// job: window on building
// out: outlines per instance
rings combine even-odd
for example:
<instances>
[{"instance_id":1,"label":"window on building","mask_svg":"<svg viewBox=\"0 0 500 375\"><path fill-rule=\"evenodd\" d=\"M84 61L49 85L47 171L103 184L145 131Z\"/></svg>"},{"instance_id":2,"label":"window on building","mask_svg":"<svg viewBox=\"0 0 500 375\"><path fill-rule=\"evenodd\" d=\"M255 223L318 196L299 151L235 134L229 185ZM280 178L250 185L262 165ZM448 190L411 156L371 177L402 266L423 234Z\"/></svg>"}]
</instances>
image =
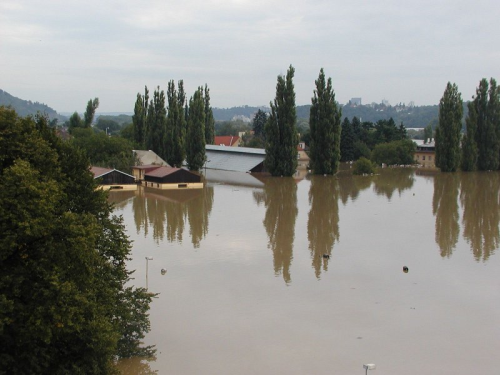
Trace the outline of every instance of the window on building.
<instances>
[{"instance_id":1,"label":"window on building","mask_svg":"<svg viewBox=\"0 0 500 375\"><path fill-rule=\"evenodd\" d=\"M427 159L425 157L425 155L423 155L422 160L423 160Z\"/></svg>"}]
</instances>

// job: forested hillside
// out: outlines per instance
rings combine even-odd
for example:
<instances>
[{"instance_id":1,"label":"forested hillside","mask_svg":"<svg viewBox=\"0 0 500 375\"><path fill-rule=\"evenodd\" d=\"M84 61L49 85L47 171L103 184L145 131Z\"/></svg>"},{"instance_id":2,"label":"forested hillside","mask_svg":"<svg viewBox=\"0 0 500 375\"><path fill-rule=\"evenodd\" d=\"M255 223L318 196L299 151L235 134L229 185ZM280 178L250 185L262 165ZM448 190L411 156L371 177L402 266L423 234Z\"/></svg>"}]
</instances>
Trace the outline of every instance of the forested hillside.
<instances>
[{"instance_id":1,"label":"forested hillside","mask_svg":"<svg viewBox=\"0 0 500 375\"><path fill-rule=\"evenodd\" d=\"M341 106L342 110L342 118L346 117L350 119L357 117L363 121L376 122L379 120L387 120L391 118L398 124L402 123L408 128L423 128L438 118L438 106L406 106L402 104L394 106L387 106L380 103L375 105L371 105L351 106L347 105ZM216 121L229 121L238 119L242 119L242 116L252 119L254 114L260 109L269 112L269 108L263 107L239 106L241 107L224 108L213 108L214 117ZM297 106L296 111L298 120L309 120L310 105L303 105Z\"/></svg>"},{"instance_id":2,"label":"forested hillside","mask_svg":"<svg viewBox=\"0 0 500 375\"><path fill-rule=\"evenodd\" d=\"M29 115L35 115L39 112L47 114L51 120L56 118L61 121L64 120L64 117L59 115L55 110L45 104L37 102L33 102L30 100L25 100L15 97L4 91L0 89L0 106L10 106L16 111L19 116L23 117Z\"/></svg>"}]
</instances>

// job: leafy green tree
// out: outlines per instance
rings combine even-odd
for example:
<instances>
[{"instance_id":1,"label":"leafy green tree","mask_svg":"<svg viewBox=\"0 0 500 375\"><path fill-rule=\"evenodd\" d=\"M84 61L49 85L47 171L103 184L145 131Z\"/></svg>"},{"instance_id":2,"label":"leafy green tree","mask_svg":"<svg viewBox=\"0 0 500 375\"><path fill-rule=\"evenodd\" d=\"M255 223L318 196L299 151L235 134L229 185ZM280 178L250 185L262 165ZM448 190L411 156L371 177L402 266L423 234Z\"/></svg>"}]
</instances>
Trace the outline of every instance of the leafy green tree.
<instances>
[{"instance_id":1,"label":"leafy green tree","mask_svg":"<svg viewBox=\"0 0 500 375\"><path fill-rule=\"evenodd\" d=\"M354 150L355 135L354 130L347 116L342 123L341 138L340 147L341 157L341 161L350 161L355 160L355 148Z\"/></svg>"},{"instance_id":2,"label":"leafy green tree","mask_svg":"<svg viewBox=\"0 0 500 375\"><path fill-rule=\"evenodd\" d=\"M198 171L203 167L206 160L205 149L205 114L203 94L203 88L199 87L191 98L189 104L189 110L188 125L186 141L186 153L187 157L186 159L189 170Z\"/></svg>"},{"instance_id":3,"label":"leafy green tree","mask_svg":"<svg viewBox=\"0 0 500 375\"><path fill-rule=\"evenodd\" d=\"M352 160L357 160L362 157L364 157L370 159L371 157L371 151L367 144L360 140L354 142L354 159Z\"/></svg>"},{"instance_id":4,"label":"leafy green tree","mask_svg":"<svg viewBox=\"0 0 500 375\"><path fill-rule=\"evenodd\" d=\"M475 140L477 124L477 113L476 108L473 102L468 102L468 114L466 120L466 131L462 139L462 146L461 169L463 171L475 171L477 168L477 163L478 153L476 140Z\"/></svg>"},{"instance_id":5,"label":"leafy green tree","mask_svg":"<svg viewBox=\"0 0 500 375\"><path fill-rule=\"evenodd\" d=\"M340 159L341 125L341 110L335 101L335 95L333 91L331 77L326 82L323 68L321 69L318 78L315 82L316 86L310 110L310 122L311 138L310 151L309 155L311 168L315 174L327 174L331 175L337 172Z\"/></svg>"},{"instance_id":6,"label":"leafy green tree","mask_svg":"<svg viewBox=\"0 0 500 375\"><path fill-rule=\"evenodd\" d=\"M383 143L376 145L372 153L372 160L379 165L383 163L390 165L404 165L413 164L413 155L415 151L416 146L414 142L410 140L400 140L387 143Z\"/></svg>"},{"instance_id":7,"label":"leafy green tree","mask_svg":"<svg viewBox=\"0 0 500 375\"><path fill-rule=\"evenodd\" d=\"M376 169L375 165L368 159L364 157L360 157L354 164L353 174L358 175L367 174L371 174L375 173Z\"/></svg>"},{"instance_id":8,"label":"leafy green tree","mask_svg":"<svg viewBox=\"0 0 500 375\"><path fill-rule=\"evenodd\" d=\"M427 143L431 141L434 137L433 136L433 130L432 123L429 123L424 129L424 142Z\"/></svg>"},{"instance_id":9,"label":"leafy green tree","mask_svg":"<svg viewBox=\"0 0 500 375\"><path fill-rule=\"evenodd\" d=\"M83 127L83 122L79 114L75 111L70 117L68 121L68 129L70 133L72 133L74 129Z\"/></svg>"},{"instance_id":10,"label":"leafy green tree","mask_svg":"<svg viewBox=\"0 0 500 375\"><path fill-rule=\"evenodd\" d=\"M109 135L110 134L117 133L121 129L121 125L115 121L107 119L103 119L99 117L95 126L95 128L96 128L108 134Z\"/></svg>"},{"instance_id":11,"label":"leafy green tree","mask_svg":"<svg viewBox=\"0 0 500 375\"><path fill-rule=\"evenodd\" d=\"M120 218L113 216L104 192L98 189L89 169L88 159L70 143L61 141L48 126L46 118L20 118L11 110L0 108L0 226L2 235L0 239L0 317L0 372L10 374L109 374L113 372L113 362L119 356L152 354L152 348L138 346L149 329L147 311L153 295L144 290L128 287L131 273L126 266L131 246Z\"/></svg>"},{"instance_id":12,"label":"leafy green tree","mask_svg":"<svg viewBox=\"0 0 500 375\"><path fill-rule=\"evenodd\" d=\"M166 122L167 124L166 110L165 95L163 90L160 91L160 87L158 86L153 95L153 99L151 100L148 108L147 117L146 147L150 151L151 150L158 154L161 158L165 159L167 158L165 145L166 137Z\"/></svg>"},{"instance_id":13,"label":"leafy green tree","mask_svg":"<svg viewBox=\"0 0 500 375\"><path fill-rule=\"evenodd\" d=\"M179 102L178 94L176 90L174 81L173 80L168 83L167 97L168 103L167 126L166 140L167 162L171 165L177 167L181 167L182 163L185 158L185 134L184 107L182 102Z\"/></svg>"},{"instance_id":14,"label":"leafy green tree","mask_svg":"<svg viewBox=\"0 0 500 375\"><path fill-rule=\"evenodd\" d=\"M295 95L293 82L294 68L290 65L285 78L282 74L277 78L276 95L274 103L270 103L271 109L271 113L265 127L266 147L266 154L265 165L268 171L274 176L291 176L295 173L297 165L297 147L298 139L296 127L296 118Z\"/></svg>"},{"instance_id":15,"label":"leafy green tree","mask_svg":"<svg viewBox=\"0 0 500 375\"><path fill-rule=\"evenodd\" d=\"M440 101L439 110L439 124L436 129L435 142L435 164L444 172L452 172L456 171L460 164L460 141L462 124L463 110L463 103L457 85L448 82L446 89Z\"/></svg>"},{"instance_id":16,"label":"leafy green tree","mask_svg":"<svg viewBox=\"0 0 500 375\"><path fill-rule=\"evenodd\" d=\"M204 97L205 119L205 144L214 144L215 130L215 122L212 109L210 105L210 101L209 88L205 83L204 93Z\"/></svg>"},{"instance_id":17,"label":"leafy green tree","mask_svg":"<svg viewBox=\"0 0 500 375\"><path fill-rule=\"evenodd\" d=\"M265 134L265 125L267 121L268 117L267 113L259 109L255 115L252 122L252 128L256 137L259 137L264 138Z\"/></svg>"},{"instance_id":18,"label":"leafy green tree","mask_svg":"<svg viewBox=\"0 0 500 375\"><path fill-rule=\"evenodd\" d=\"M472 170L476 168L470 165L474 158L474 149L477 149L477 169L482 170L497 170L500 165L500 110L499 93L500 89L497 85L495 80L492 78L489 85L486 79L481 80L479 86L476 90L476 95L473 101L473 110L469 107L469 114L466 121L467 131L467 143L464 143L463 155L466 159L462 167L466 170ZM474 133L475 148L470 145L472 141L469 136Z\"/></svg>"},{"instance_id":19,"label":"leafy green tree","mask_svg":"<svg viewBox=\"0 0 500 375\"><path fill-rule=\"evenodd\" d=\"M132 143L124 138L115 136L111 137L102 132L96 134L88 129L76 129L73 133L73 138L70 142L75 146L83 150L88 157L92 165L101 167L114 168L129 173L131 172L131 168L135 163L134 156L132 152L133 147Z\"/></svg>"},{"instance_id":20,"label":"leafy green tree","mask_svg":"<svg viewBox=\"0 0 500 375\"><path fill-rule=\"evenodd\" d=\"M134 137L135 143L137 147L142 148L145 146L146 138L147 117L149 100L149 92L147 86L145 86L145 95L138 93L134 109L134 114L132 119L134 126Z\"/></svg>"},{"instance_id":21,"label":"leafy green tree","mask_svg":"<svg viewBox=\"0 0 500 375\"><path fill-rule=\"evenodd\" d=\"M89 100L87 104L86 110L84 114L84 127L89 128L91 127L95 114L96 110L99 106L99 100L98 98L94 98L94 100Z\"/></svg>"}]
</instances>

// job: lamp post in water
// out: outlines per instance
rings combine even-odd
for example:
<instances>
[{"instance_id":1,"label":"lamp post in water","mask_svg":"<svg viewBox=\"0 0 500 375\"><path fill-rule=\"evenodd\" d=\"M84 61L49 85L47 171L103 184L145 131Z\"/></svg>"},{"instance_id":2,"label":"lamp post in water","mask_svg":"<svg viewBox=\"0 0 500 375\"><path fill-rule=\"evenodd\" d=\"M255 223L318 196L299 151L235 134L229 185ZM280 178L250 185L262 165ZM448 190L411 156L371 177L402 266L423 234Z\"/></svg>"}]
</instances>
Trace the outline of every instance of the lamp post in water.
<instances>
[{"instance_id":1,"label":"lamp post in water","mask_svg":"<svg viewBox=\"0 0 500 375\"><path fill-rule=\"evenodd\" d=\"M374 364L364 364L363 367L365 370L365 375L367 375L367 371L370 370L374 370L376 369L376 365Z\"/></svg>"},{"instance_id":2,"label":"lamp post in water","mask_svg":"<svg viewBox=\"0 0 500 375\"><path fill-rule=\"evenodd\" d=\"M148 262L151 260L153 260L153 257L147 256L145 257L146 261L146 290L148 290Z\"/></svg>"}]
</instances>

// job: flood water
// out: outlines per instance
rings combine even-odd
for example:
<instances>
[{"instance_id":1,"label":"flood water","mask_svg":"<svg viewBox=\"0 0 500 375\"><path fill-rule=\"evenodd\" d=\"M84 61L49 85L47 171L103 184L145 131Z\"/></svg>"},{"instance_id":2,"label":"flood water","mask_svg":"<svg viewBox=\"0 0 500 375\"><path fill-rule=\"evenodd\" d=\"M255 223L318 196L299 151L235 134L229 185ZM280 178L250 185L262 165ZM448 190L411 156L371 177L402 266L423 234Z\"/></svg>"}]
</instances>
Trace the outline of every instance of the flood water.
<instances>
[{"instance_id":1,"label":"flood water","mask_svg":"<svg viewBox=\"0 0 500 375\"><path fill-rule=\"evenodd\" d=\"M151 329L144 342L156 345L158 358L150 362L133 359L120 363L124 374L366 374L362 364L373 363L378 367L373 374L494 374L500 371L497 356L500 349L500 216L500 173L422 174L413 169L385 169L377 176L352 176L342 173L335 177L311 176L292 178L258 178L248 174L210 177L204 189L196 191L172 191L146 190L112 193L109 199L116 203L116 213L122 215L129 235L134 242L129 269L136 269L134 283L159 294L150 307Z\"/></svg>"}]
</instances>

